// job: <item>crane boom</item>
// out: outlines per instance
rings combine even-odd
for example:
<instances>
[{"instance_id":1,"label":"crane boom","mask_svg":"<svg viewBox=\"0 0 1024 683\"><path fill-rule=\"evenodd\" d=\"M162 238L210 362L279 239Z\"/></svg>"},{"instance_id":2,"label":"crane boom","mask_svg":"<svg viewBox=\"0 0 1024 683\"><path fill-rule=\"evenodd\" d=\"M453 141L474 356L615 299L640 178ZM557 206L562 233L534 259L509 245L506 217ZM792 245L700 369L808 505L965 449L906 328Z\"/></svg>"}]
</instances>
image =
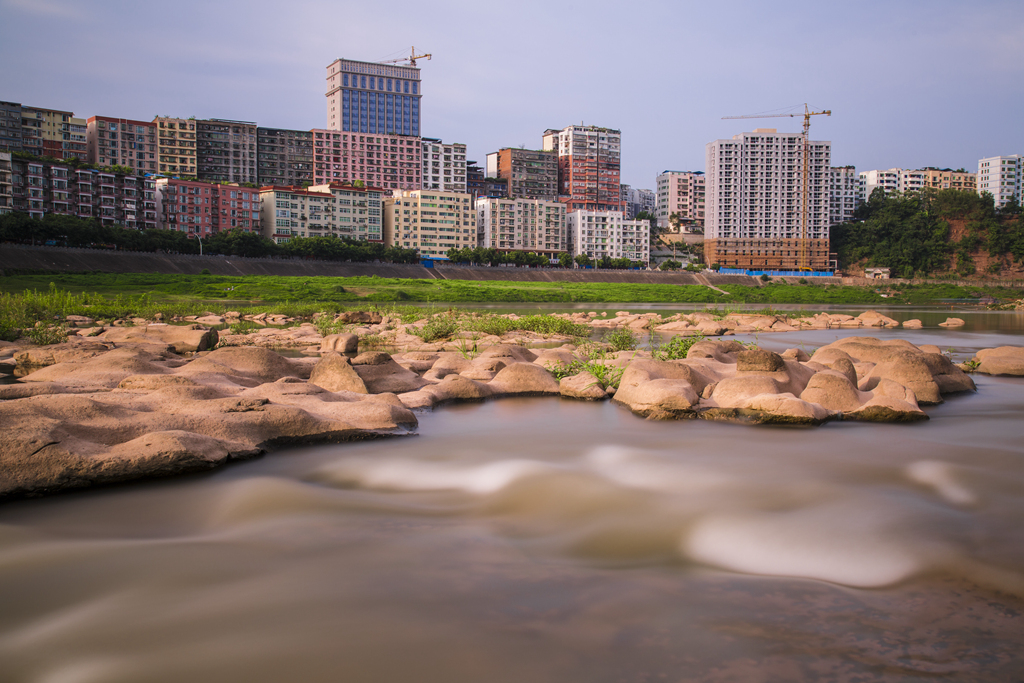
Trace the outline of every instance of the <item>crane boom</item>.
<instances>
[{"instance_id":1,"label":"crane boom","mask_svg":"<svg viewBox=\"0 0 1024 683\"><path fill-rule=\"evenodd\" d=\"M432 56L430 53L421 54L417 55L414 45L411 48L410 56L391 60L386 60L378 63L387 64L394 64L402 62L408 62L410 66L415 67L416 65L416 60L425 58L429 61Z\"/></svg>"},{"instance_id":2,"label":"crane boom","mask_svg":"<svg viewBox=\"0 0 1024 683\"><path fill-rule=\"evenodd\" d=\"M803 150L801 208L801 223L802 231L800 239L800 270L808 269L809 218L808 211L809 173L809 140L810 116L821 115L831 116L831 110L811 111L806 102L803 113L793 113L729 116L721 117L725 119L756 119L765 118L796 117L803 116Z\"/></svg>"}]
</instances>

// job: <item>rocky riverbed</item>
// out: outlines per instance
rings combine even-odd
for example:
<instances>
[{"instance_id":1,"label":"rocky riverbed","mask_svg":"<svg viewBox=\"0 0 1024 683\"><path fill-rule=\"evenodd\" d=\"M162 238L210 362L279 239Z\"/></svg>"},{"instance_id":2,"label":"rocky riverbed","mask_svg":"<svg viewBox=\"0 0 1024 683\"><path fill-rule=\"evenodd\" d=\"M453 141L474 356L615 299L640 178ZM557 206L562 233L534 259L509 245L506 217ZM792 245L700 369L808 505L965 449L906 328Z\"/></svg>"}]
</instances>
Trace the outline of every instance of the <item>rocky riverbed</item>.
<instances>
[{"instance_id":1,"label":"rocky riverbed","mask_svg":"<svg viewBox=\"0 0 1024 683\"><path fill-rule=\"evenodd\" d=\"M775 424L818 425L835 419L904 422L928 419L921 407L940 403L946 395L976 390L971 377L933 346L859 336L840 339L809 354L795 348L778 354L728 339L703 339L691 345L684 358L658 360L647 350L612 351L595 344L563 343L553 348L527 348L532 343L560 344L564 339L525 332L453 340L428 343L414 333L426 321L405 325L377 314L352 314L353 331L322 337L312 324L220 337L207 320L181 325L141 323L104 329L51 346L5 344L0 350L0 361L14 367L18 380L0 387L0 498L47 494L63 490L207 469L238 459L251 458L282 444L346 441L414 433L418 423L416 412L443 404L518 396L551 396L590 401L610 399L649 419L706 419ZM1002 347L980 351L968 368L992 374L1024 375L1024 348ZM624 313L611 318L581 313L573 318L597 326L640 328L655 318ZM792 327L799 319L735 315L727 330ZM889 326L883 315L822 316L802 320L824 324ZM673 332L692 325L703 334L718 334L696 313L658 325ZM388 335L393 352L359 350L364 341ZM299 348L289 358L267 346Z\"/></svg>"}]
</instances>

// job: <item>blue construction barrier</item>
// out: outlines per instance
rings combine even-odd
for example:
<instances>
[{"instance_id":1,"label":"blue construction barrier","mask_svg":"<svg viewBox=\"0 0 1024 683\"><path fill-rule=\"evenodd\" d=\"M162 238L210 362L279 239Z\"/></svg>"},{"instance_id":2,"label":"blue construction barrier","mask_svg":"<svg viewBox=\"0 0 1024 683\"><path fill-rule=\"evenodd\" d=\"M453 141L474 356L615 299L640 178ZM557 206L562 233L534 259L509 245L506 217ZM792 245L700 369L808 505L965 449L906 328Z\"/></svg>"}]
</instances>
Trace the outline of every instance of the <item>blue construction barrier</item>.
<instances>
[{"instance_id":1,"label":"blue construction barrier","mask_svg":"<svg viewBox=\"0 0 1024 683\"><path fill-rule=\"evenodd\" d=\"M730 274L754 276L757 277L765 274L771 277L834 277L834 271L787 271L765 270L750 270L740 269L720 268L719 273L724 274Z\"/></svg>"}]
</instances>

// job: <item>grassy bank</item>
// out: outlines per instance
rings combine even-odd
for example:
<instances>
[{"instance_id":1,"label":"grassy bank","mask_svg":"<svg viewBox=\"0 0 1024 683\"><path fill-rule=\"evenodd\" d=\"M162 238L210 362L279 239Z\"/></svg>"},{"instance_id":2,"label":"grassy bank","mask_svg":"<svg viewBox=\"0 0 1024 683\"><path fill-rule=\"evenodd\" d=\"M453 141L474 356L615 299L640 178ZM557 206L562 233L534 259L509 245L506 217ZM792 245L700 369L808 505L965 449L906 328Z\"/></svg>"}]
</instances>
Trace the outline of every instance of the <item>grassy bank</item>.
<instances>
[{"instance_id":1,"label":"grassy bank","mask_svg":"<svg viewBox=\"0 0 1024 683\"><path fill-rule=\"evenodd\" d=\"M1020 298L1017 291L999 288L963 287L948 285L909 285L894 289L838 286L771 284L761 287L723 285L728 295L703 286L646 284L429 280L391 279L375 277L334 278L330 277L231 276L148 274L53 274L0 276L0 331L10 336L11 330L69 315L85 315L93 318L152 317L159 312L168 317L237 310L250 313L271 312L305 318L319 311L336 311L382 304L443 302L448 303L671 303L725 306L732 304L787 304L878 305L900 303L928 304L943 299L964 299L985 295L1006 299Z\"/></svg>"}]
</instances>

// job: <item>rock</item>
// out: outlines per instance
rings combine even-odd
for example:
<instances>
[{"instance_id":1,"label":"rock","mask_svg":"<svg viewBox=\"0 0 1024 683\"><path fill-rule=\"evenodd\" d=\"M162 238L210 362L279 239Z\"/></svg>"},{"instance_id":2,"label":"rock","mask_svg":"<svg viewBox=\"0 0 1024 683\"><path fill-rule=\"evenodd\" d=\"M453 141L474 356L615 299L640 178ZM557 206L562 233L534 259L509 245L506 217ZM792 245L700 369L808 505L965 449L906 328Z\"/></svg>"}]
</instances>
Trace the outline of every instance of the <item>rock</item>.
<instances>
[{"instance_id":1,"label":"rock","mask_svg":"<svg viewBox=\"0 0 1024 683\"><path fill-rule=\"evenodd\" d=\"M489 385L495 396L510 395L538 395L559 394L559 383L548 371L541 366L525 362L519 362L508 365L497 373Z\"/></svg>"},{"instance_id":2,"label":"rock","mask_svg":"<svg viewBox=\"0 0 1024 683\"><path fill-rule=\"evenodd\" d=\"M333 334L326 337L321 341L320 351L326 353L336 352L339 353L356 353L358 349L358 336L354 334Z\"/></svg>"},{"instance_id":3,"label":"rock","mask_svg":"<svg viewBox=\"0 0 1024 683\"><path fill-rule=\"evenodd\" d=\"M515 362L525 362L529 363L534 362L537 358L537 354L522 346L507 344L499 344L484 349L477 358L495 358L504 360L508 364Z\"/></svg>"},{"instance_id":4,"label":"rock","mask_svg":"<svg viewBox=\"0 0 1024 683\"><path fill-rule=\"evenodd\" d=\"M763 375L752 374L727 378L719 381L710 397L715 407L732 408L743 407L748 399L761 395L782 393L779 383L773 378Z\"/></svg>"},{"instance_id":5,"label":"rock","mask_svg":"<svg viewBox=\"0 0 1024 683\"><path fill-rule=\"evenodd\" d=\"M206 315L201 317L196 318L195 322L200 324L207 325L221 325L226 322L225 317L216 315Z\"/></svg>"},{"instance_id":6,"label":"rock","mask_svg":"<svg viewBox=\"0 0 1024 683\"><path fill-rule=\"evenodd\" d=\"M1002 346L997 348L979 350L973 360L980 362L975 372L991 375L1024 376L1024 347L1016 346Z\"/></svg>"},{"instance_id":7,"label":"rock","mask_svg":"<svg viewBox=\"0 0 1024 683\"><path fill-rule=\"evenodd\" d=\"M171 345L177 353L195 352L214 348L219 340L218 333L214 330L195 325L184 326L160 324L129 327L119 327L109 329L97 338L116 343L137 342L159 343Z\"/></svg>"},{"instance_id":8,"label":"rock","mask_svg":"<svg viewBox=\"0 0 1024 683\"><path fill-rule=\"evenodd\" d=\"M760 373L768 373L780 371L785 369L785 361L777 354L770 351L759 349L741 351L736 354L737 372Z\"/></svg>"},{"instance_id":9,"label":"rock","mask_svg":"<svg viewBox=\"0 0 1024 683\"><path fill-rule=\"evenodd\" d=\"M516 361L509 357L486 357L482 356L470 361L467 367L459 373L464 377L475 380L484 381L490 381L503 369Z\"/></svg>"},{"instance_id":10,"label":"rock","mask_svg":"<svg viewBox=\"0 0 1024 683\"><path fill-rule=\"evenodd\" d=\"M608 399L608 393L603 389L595 376L587 371L570 377L565 377L559 381L559 391L562 397L594 401Z\"/></svg>"},{"instance_id":11,"label":"rock","mask_svg":"<svg viewBox=\"0 0 1024 683\"><path fill-rule=\"evenodd\" d=\"M864 326L873 327L899 327L899 322L894 319L879 313L876 311L870 310L862 313L857 317Z\"/></svg>"},{"instance_id":12,"label":"rock","mask_svg":"<svg viewBox=\"0 0 1024 683\"><path fill-rule=\"evenodd\" d=\"M483 400L492 396L494 392L490 386L456 374L447 375L440 383L426 386L420 391L434 395L434 405L447 402L459 402Z\"/></svg>"},{"instance_id":13,"label":"rock","mask_svg":"<svg viewBox=\"0 0 1024 683\"><path fill-rule=\"evenodd\" d=\"M814 374L809 380L806 389L798 396L802 400L817 404L830 411L840 411L845 412L857 410L871 397L860 392L847 376L838 372L827 370Z\"/></svg>"},{"instance_id":14,"label":"rock","mask_svg":"<svg viewBox=\"0 0 1024 683\"><path fill-rule=\"evenodd\" d=\"M354 369L348 358L344 357L337 353L328 353L315 365L310 375L309 382L331 392L346 391L364 394L369 393L366 385Z\"/></svg>"},{"instance_id":15,"label":"rock","mask_svg":"<svg viewBox=\"0 0 1024 683\"><path fill-rule=\"evenodd\" d=\"M806 352L801 349L795 348L791 348L784 351L781 355L782 358L786 360L793 360L799 362L805 362L810 360L810 356Z\"/></svg>"},{"instance_id":16,"label":"rock","mask_svg":"<svg viewBox=\"0 0 1024 683\"><path fill-rule=\"evenodd\" d=\"M305 363L286 358L268 349L257 347L225 347L214 350L200 358L194 360L183 367L179 372L193 377L200 374L212 374L234 379L243 378L260 383L272 382L288 376L304 379L308 378L312 368Z\"/></svg>"},{"instance_id":17,"label":"rock","mask_svg":"<svg viewBox=\"0 0 1024 683\"><path fill-rule=\"evenodd\" d=\"M626 367L614 396L615 400L628 406L634 413L655 419L667 419L693 416L698 397L711 380L708 376L691 366L680 362L641 359L633 361Z\"/></svg>"},{"instance_id":18,"label":"rock","mask_svg":"<svg viewBox=\"0 0 1024 683\"><path fill-rule=\"evenodd\" d=\"M948 317L945 322L939 323L939 326L944 327L958 327L963 326L966 324L964 320L959 318L953 317Z\"/></svg>"},{"instance_id":19,"label":"rock","mask_svg":"<svg viewBox=\"0 0 1024 683\"><path fill-rule=\"evenodd\" d=\"M919 404L937 404L943 402L940 390L922 353L903 350L890 355L888 360L877 364L870 373L860 384L860 390L867 391L874 389L880 379L889 379L911 390L914 394Z\"/></svg>"},{"instance_id":20,"label":"rock","mask_svg":"<svg viewBox=\"0 0 1024 683\"><path fill-rule=\"evenodd\" d=\"M382 322L382 317L380 314L362 311L347 311L339 315L335 320L343 323L357 323L378 324Z\"/></svg>"},{"instance_id":21,"label":"rock","mask_svg":"<svg viewBox=\"0 0 1024 683\"><path fill-rule=\"evenodd\" d=\"M114 345L95 341L74 340L66 343L37 347L33 347L18 351L14 351L14 357L18 366L25 367L43 367L59 363L86 359L106 352L112 349Z\"/></svg>"},{"instance_id":22,"label":"rock","mask_svg":"<svg viewBox=\"0 0 1024 683\"><path fill-rule=\"evenodd\" d=\"M902 327L909 329L919 329L923 328L923 323L918 319L911 319L903 322Z\"/></svg>"},{"instance_id":23,"label":"rock","mask_svg":"<svg viewBox=\"0 0 1024 683\"><path fill-rule=\"evenodd\" d=\"M733 340L701 340L692 345L687 354L687 359L713 358L718 361L728 363L735 363L737 353L747 350L745 346Z\"/></svg>"},{"instance_id":24,"label":"rock","mask_svg":"<svg viewBox=\"0 0 1024 683\"><path fill-rule=\"evenodd\" d=\"M922 357L929 369L942 395L976 391L976 386L972 378L955 364L946 355L936 352L923 353Z\"/></svg>"},{"instance_id":25,"label":"rock","mask_svg":"<svg viewBox=\"0 0 1024 683\"><path fill-rule=\"evenodd\" d=\"M802 400L789 393L781 394L765 394L746 399L739 407L740 416L759 424L779 424L818 425L835 416L830 411L819 405Z\"/></svg>"},{"instance_id":26,"label":"rock","mask_svg":"<svg viewBox=\"0 0 1024 683\"><path fill-rule=\"evenodd\" d=\"M373 394L384 393L391 393L400 394L417 390L430 382L395 362L389 354L381 352L374 352L361 354L351 361L356 373L364 383L369 393Z\"/></svg>"},{"instance_id":27,"label":"rock","mask_svg":"<svg viewBox=\"0 0 1024 683\"><path fill-rule=\"evenodd\" d=\"M90 386L96 389L105 388L113 388L129 376L141 374L165 374L172 369L162 362L168 357L137 347L127 347L112 350L84 359L57 363L32 372L21 378L23 382L54 382L68 386Z\"/></svg>"}]
</instances>

